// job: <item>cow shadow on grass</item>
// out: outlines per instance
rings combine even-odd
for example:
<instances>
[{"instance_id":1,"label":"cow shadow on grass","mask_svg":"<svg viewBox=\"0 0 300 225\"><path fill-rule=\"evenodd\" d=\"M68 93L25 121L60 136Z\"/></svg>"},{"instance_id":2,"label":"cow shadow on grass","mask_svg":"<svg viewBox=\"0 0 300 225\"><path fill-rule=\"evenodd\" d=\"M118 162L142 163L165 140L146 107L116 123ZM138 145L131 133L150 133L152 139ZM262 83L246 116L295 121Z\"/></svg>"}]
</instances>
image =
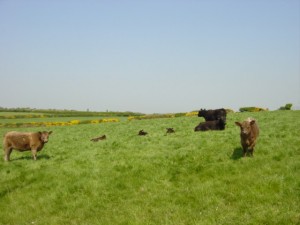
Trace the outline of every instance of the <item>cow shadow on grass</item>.
<instances>
[{"instance_id":1,"label":"cow shadow on grass","mask_svg":"<svg viewBox=\"0 0 300 225\"><path fill-rule=\"evenodd\" d=\"M29 160L34 161L32 156L21 156L21 157L10 159L12 161L27 160ZM41 155L39 155L37 156L37 160L49 160L51 157L49 155L45 154Z\"/></svg>"},{"instance_id":2,"label":"cow shadow on grass","mask_svg":"<svg viewBox=\"0 0 300 225\"><path fill-rule=\"evenodd\" d=\"M238 160L243 157L243 149L240 147L236 147L238 148L235 148L231 156L231 159L234 160Z\"/></svg>"}]
</instances>

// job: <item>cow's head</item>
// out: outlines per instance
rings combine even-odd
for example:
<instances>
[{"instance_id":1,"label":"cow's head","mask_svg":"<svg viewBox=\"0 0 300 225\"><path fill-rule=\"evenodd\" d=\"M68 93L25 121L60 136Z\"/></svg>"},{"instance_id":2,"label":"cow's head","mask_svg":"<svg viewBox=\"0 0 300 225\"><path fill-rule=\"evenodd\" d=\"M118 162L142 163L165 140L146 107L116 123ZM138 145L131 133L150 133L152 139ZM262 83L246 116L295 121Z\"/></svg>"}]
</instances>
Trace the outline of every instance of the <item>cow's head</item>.
<instances>
[{"instance_id":1,"label":"cow's head","mask_svg":"<svg viewBox=\"0 0 300 225\"><path fill-rule=\"evenodd\" d=\"M52 132L53 131L46 132L48 131L42 131L44 132L39 132L40 136L40 140L44 143L47 143L48 141L49 136Z\"/></svg>"},{"instance_id":2,"label":"cow's head","mask_svg":"<svg viewBox=\"0 0 300 225\"><path fill-rule=\"evenodd\" d=\"M203 109L199 109L201 110L198 112L198 117L204 117L206 114L207 110Z\"/></svg>"},{"instance_id":3,"label":"cow's head","mask_svg":"<svg viewBox=\"0 0 300 225\"><path fill-rule=\"evenodd\" d=\"M235 122L236 125L240 127L241 131L241 134L246 135L248 135L251 131L251 127L254 123L255 124L256 121L254 120L245 120L247 121L239 122Z\"/></svg>"}]
</instances>

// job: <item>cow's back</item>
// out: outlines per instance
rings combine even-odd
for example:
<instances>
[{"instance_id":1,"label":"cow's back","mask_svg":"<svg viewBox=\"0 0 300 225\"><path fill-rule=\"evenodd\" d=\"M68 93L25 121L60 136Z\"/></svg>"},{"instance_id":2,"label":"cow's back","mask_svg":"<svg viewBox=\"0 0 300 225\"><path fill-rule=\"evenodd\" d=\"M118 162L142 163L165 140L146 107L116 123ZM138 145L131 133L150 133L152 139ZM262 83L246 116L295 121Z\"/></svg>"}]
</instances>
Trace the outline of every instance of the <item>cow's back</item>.
<instances>
[{"instance_id":1,"label":"cow's back","mask_svg":"<svg viewBox=\"0 0 300 225\"><path fill-rule=\"evenodd\" d=\"M256 139L259 135L259 128L257 124L257 122L255 122L251 127L252 136L255 141Z\"/></svg>"},{"instance_id":2,"label":"cow's back","mask_svg":"<svg viewBox=\"0 0 300 225\"><path fill-rule=\"evenodd\" d=\"M11 147L14 149L22 151L29 150L30 150L32 141L37 138L35 134L36 133L29 133L12 131L7 133L6 133L4 138L3 145L5 147Z\"/></svg>"}]
</instances>

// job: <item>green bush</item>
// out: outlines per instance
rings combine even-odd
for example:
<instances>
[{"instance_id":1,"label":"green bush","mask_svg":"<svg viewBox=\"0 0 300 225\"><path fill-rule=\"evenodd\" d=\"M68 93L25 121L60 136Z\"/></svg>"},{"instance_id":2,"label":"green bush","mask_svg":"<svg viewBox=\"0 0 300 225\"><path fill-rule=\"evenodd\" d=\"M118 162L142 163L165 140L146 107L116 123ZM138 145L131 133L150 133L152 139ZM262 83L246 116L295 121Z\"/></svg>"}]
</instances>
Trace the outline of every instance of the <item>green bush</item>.
<instances>
[{"instance_id":1,"label":"green bush","mask_svg":"<svg viewBox=\"0 0 300 225\"><path fill-rule=\"evenodd\" d=\"M279 108L279 110L291 110L292 106L292 104L291 103L287 103L286 105Z\"/></svg>"},{"instance_id":2,"label":"green bush","mask_svg":"<svg viewBox=\"0 0 300 225\"><path fill-rule=\"evenodd\" d=\"M257 112L264 111L268 111L268 109L266 109L258 107L243 107L238 110L241 112Z\"/></svg>"},{"instance_id":3,"label":"green bush","mask_svg":"<svg viewBox=\"0 0 300 225\"><path fill-rule=\"evenodd\" d=\"M181 117L185 116L186 113L175 113L175 117Z\"/></svg>"}]
</instances>

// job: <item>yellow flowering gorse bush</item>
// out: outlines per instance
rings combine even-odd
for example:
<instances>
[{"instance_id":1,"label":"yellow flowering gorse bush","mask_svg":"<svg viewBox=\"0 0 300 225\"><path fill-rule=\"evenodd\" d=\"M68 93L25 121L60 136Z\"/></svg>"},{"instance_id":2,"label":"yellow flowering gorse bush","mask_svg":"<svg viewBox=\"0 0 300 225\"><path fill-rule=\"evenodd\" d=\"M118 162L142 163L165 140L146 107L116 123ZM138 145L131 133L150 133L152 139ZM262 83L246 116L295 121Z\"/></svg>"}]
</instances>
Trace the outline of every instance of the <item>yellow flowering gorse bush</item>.
<instances>
[{"instance_id":1,"label":"yellow flowering gorse bush","mask_svg":"<svg viewBox=\"0 0 300 225\"><path fill-rule=\"evenodd\" d=\"M47 127L56 126L70 126L84 124L95 124L111 122L117 122L121 121L117 118L104 118L106 119L90 120L86 120L82 121L78 120L73 120L66 122L33 122L15 123L10 123L0 124L0 127L38 127L43 126Z\"/></svg>"},{"instance_id":2,"label":"yellow flowering gorse bush","mask_svg":"<svg viewBox=\"0 0 300 225\"><path fill-rule=\"evenodd\" d=\"M188 112L184 115L188 117L194 116L198 116L198 112L196 111L192 111L194 112Z\"/></svg>"}]
</instances>

